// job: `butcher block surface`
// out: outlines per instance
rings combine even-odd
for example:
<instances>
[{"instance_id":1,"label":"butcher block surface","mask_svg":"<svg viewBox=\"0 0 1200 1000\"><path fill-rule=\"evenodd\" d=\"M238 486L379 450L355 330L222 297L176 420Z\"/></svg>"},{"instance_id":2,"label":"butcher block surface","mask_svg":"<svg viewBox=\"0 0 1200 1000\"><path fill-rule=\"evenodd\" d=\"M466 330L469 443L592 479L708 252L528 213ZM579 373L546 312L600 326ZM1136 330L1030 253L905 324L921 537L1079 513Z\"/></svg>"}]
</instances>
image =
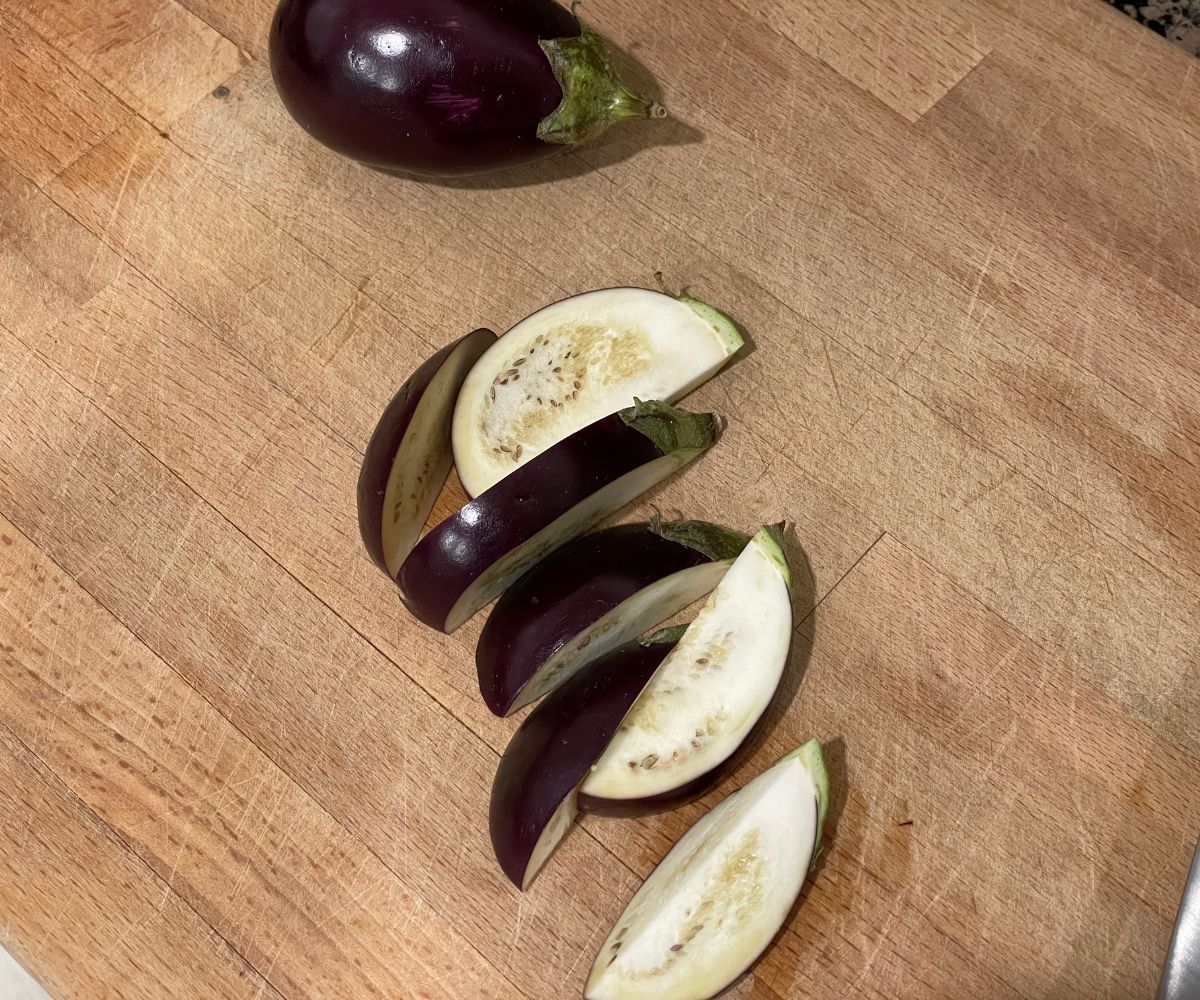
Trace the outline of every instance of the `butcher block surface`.
<instances>
[{"instance_id":1,"label":"butcher block surface","mask_svg":"<svg viewBox=\"0 0 1200 1000\"><path fill-rule=\"evenodd\" d=\"M803 738L823 741L834 787L824 855L787 927L758 967L728 992L735 998L1144 998L1152 994L1200 822L1200 72L1187 55L1096 0L698 0L682 3L589 0L585 16L616 45L635 84L657 80L671 120L620 125L602 142L497 180L439 186L384 176L335 157L295 128L275 97L264 55L270 0L0 0L0 941L56 998L577 997L595 951L640 880L700 813ZM502 330L543 303L587 288L652 283L654 271L735 316L755 348L686 401L729 420L718 447L623 516L662 510L748 529L785 518L797 584L791 706L744 766L701 802L645 821L585 820L524 895L507 883L490 853L486 811L495 764L518 720L494 719L478 697L472 656L481 616L450 637L417 626L360 548L353 499L360 455L381 408L418 360L477 325Z\"/></svg>"}]
</instances>

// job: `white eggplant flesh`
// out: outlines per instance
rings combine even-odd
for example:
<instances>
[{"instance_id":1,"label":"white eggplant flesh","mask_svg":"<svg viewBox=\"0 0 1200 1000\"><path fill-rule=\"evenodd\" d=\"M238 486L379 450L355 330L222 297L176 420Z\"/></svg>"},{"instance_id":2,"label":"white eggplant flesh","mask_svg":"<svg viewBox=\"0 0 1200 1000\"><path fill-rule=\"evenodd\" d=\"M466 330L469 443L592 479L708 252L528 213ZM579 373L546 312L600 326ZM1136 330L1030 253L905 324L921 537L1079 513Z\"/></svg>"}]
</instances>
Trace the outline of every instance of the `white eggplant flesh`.
<instances>
[{"instance_id":1,"label":"white eggplant flesh","mask_svg":"<svg viewBox=\"0 0 1200 1000\"><path fill-rule=\"evenodd\" d=\"M516 324L477 361L459 392L453 419L452 446L460 481L471 496L478 496L516 468L588 424L632 404L634 398L676 401L713 376L744 343L732 320L698 300L628 286L589 292L554 302Z\"/></svg>"},{"instance_id":2,"label":"white eggplant flesh","mask_svg":"<svg viewBox=\"0 0 1200 1000\"><path fill-rule=\"evenodd\" d=\"M626 718L581 788L583 808L603 813L619 802L670 805L673 792L694 787L708 775L715 775L745 741L770 704L786 667L792 632L790 575L775 525L759 531L731 565Z\"/></svg>"},{"instance_id":3,"label":"white eggplant flesh","mask_svg":"<svg viewBox=\"0 0 1200 1000\"><path fill-rule=\"evenodd\" d=\"M815 857L828 804L829 786L819 744L810 740L716 806L690 828L645 881L614 926L591 969L584 993L589 1000L704 1000L722 991L752 966L780 930L797 899Z\"/></svg>"}]
</instances>

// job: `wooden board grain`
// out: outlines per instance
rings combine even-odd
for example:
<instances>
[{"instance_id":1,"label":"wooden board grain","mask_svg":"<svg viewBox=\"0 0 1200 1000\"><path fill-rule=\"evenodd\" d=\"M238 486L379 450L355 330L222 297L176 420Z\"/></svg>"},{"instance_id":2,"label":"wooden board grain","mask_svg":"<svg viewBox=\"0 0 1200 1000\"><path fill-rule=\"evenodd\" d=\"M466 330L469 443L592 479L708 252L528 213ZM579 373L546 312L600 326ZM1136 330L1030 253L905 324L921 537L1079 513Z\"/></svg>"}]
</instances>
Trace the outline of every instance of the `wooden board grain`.
<instances>
[{"instance_id":1,"label":"wooden board grain","mask_svg":"<svg viewBox=\"0 0 1200 1000\"><path fill-rule=\"evenodd\" d=\"M230 997L274 997L279 995L254 973L226 940L218 935L176 894L126 849L115 834L65 789L57 776L6 729L0 733L0 772L6 789L0 809L0 870L4 877L5 944L25 966L33 969L52 995L118 998L129 994L124 985L135 983L140 994L181 997L195 991Z\"/></svg>"},{"instance_id":2,"label":"wooden board grain","mask_svg":"<svg viewBox=\"0 0 1200 1000\"><path fill-rule=\"evenodd\" d=\"M104 10L88 9L66 0L5 0L0 5L90 75L106 89L159 128L167 128L171 120L237 70L240 60L235 45L172 0L144 0L111 6Z\"/></svg>"},{"instance_id":3,"label":"wooden board grain","mask_svg":"<svg viewBox=\"0 0 1200 1000\"><path fill-rule=\"evenodd\" d=\"M671 5L614 0L589 14L638 83L657 85L674 118L616 129L606 140L498 181L451 187L399 181L336 158L293 126L274 94L264 55L270 1L116 0L98 14L59 0L0 0L0 658L0 921L7 945L60 998L104 995L560 997L577 993L598 942L630 893L692 820L792 744L815 734L826 743L836 793L826 852L800 907L770 953L731 997L1127 998L1151 993L1200 820L1200 352L1200 228L1189 206L1200 178L1200 75L1182 54L1094 0L1046 4L870 0ZM735 315L755 349L687 401L729 419L719 447L624 516L662 509L748 527L786 518L798 578L791 702L743 769L698 803L642 821L585 820L526 894L511 889L492 860L485 827L491 774L516 722L492 718L474 691L475 620L451 637L415 627L361 551L352 501L359 460L378 411L421 357L475 325L503 329L548 299L602 285L650 282L654 270Z\"/></svg>"}]
</instances>

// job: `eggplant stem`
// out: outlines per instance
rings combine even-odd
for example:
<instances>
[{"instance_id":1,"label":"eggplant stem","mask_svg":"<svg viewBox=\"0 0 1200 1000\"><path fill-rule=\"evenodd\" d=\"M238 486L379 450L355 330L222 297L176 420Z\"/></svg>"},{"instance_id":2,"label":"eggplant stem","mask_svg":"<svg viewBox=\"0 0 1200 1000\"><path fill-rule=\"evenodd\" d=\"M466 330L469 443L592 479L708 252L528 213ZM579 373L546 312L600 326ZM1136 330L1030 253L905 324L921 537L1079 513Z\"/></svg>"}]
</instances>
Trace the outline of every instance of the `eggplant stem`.
<instances>
[{"instance_id":1,"label":"eggplant stem","mask_svg":"<svg viewBox=\"0 0 1200 1000\"><path fill-rule=\"evenodd\" d=\"M656 101L634 93L620 80L612 64L608 48L600 37L577 17L581 33L575 37L541 40L539 44L546 56L562 92L561 102L538 126L537 135L544 143L577 144L595 138L615 121L627 118L664 118L667 110Z\"/></svg>"},{"instance_id":2,"label":"eggplant stem","mask_svg":"<svg viewBox=\"0 0 1200 1000\"><path fill-rule=\"evenodd\" d=\"M619 411L617 415L624 423L645 435L665 454L688 451L700 454L712 447L721 435L723 428L718 417L711 413L693 413L675 408L659 400L641 400L635 396L635 405Z\"/></svg>"}]
</instances>

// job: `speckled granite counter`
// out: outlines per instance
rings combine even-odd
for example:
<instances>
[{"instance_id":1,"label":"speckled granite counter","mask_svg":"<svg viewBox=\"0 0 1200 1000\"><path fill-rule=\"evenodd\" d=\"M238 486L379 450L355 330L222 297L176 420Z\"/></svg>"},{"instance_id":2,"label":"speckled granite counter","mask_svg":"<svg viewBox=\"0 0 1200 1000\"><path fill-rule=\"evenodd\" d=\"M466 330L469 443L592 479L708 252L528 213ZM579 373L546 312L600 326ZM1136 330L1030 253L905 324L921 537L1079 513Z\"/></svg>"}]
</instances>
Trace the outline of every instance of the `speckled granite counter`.
<instances>
[{"instance_id":1,"label":"speckled granite counter","mask_svg":"<svg viewBox=\"0 0 1200 1000\"><path fill-rule=\"evenodd\" d=\"M1200 56L1200 0L1153 0L1147 3L1132 3L1119 0L1108 0L1114 5L1158 33L1182 46L1194 55Z\"/></svg>"}]
</instances>

